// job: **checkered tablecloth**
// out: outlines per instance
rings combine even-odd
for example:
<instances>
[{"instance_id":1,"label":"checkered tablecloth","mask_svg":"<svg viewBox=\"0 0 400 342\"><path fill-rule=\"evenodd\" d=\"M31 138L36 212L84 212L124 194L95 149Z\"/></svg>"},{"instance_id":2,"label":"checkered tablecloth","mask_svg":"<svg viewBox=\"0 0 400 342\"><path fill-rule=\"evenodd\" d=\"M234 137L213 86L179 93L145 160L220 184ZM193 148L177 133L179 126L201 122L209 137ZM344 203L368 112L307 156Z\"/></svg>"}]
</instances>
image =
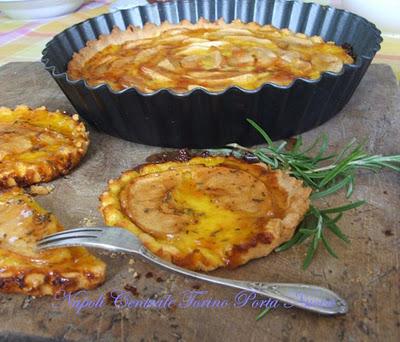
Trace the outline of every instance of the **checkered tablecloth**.
<instances>
[{"instance_id":1,"label":"checkered tablecloth","mask_svg":"<svg viewBox=\"0 0 400 342\"><path fill-rule=\"evenodd\" d=\"M0 66L9 62L22 61L38 61L41 57L41 52L46 44L54 35L68 27L85 19L99 15L108 11L112 0L97 0L88 2L77 11L71 14L56 18L37 20L13 20L6 17L0 13ZM385 36L382 48L373 61L377 63L386 63L392 66L399 80L400 78L400 38Z\"/></svg>"},{"instance_id":2,"label":"checkered tablecloth","mask_svg":"<svg viewBox=\"0 0 400 342\"><path fill-rule=\"evenodd\" d=\"M0 66L9 62L24 61L38 61L41 57L41 52L44 48L46 43L56 34L68 27L74 24L99 15L108 11L111 0L94 0L86 3L77 11L68 15L55 18L34 20L14 20L7 17L0 13Z\"/></svg>"}]
</instances>

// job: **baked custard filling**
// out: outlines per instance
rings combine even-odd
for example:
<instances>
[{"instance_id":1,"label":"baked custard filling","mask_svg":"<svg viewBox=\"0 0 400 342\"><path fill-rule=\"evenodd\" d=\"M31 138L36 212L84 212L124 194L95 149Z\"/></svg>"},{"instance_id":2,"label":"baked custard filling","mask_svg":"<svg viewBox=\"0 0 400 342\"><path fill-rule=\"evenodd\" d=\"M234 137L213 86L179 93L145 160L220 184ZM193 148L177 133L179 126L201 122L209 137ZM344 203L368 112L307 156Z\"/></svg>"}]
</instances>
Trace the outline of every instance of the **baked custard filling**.
<instances>
[{"instance_id":1,"label":"baked custard filling","mask_svg":"<svg viewBox=\"0 0 400 342\"><path fill-rule=\"evenodd\" d=\"M152 174L134 179L121 193L121 205L124 213L142 230L158 238L162 243L174 245L185 251L189 251L199 247L212 248L217 245L224 247L231 244L237 244L249 238L250 233L254 234L254 228L262 233L261 229L270 218L279 216L280 208L272 201L270 192L262 181L243 171L220 167L209 168L204 166L189 167L166 171L156 176ZM286 193L279 196L286 197Z\"/></svg>"},{"instance_id":2,"label":"baked custard filling","mask_svg":"<svg viewBox=\"0 0 400 342\"><path fill-rule=\"evenodd\" d=\"M145 165L138 171L128 171L118 179L110 182L108 191L101 196L101 210L107 224L124 227L136 234L148 248L156 254L177 264L192 269L209 270L224 266L236 267L251 259L269 254L278 245L291 238L296 226L301 220L308 207L309 189L302 186L301 182L280 171L272 171L260 164L252 164L232 158L214 157L202 158L198 157L186 162L172 162Z\"/></svg>"},{"instance_id":3,"label":"baked custard filling","mask_svg":"<svg viewBox=\"0 0 400 342\"><path fill-rule=\"evenodd\" d=\"M125 32L115 29L109 36L101 36L99 40L89 42L86 47L74 56L68 67L68 74L73 79L84 79L91 87L106 82L114 91L134 87L145 93L150 93L163 88L167 88L179 92L185 92L199 87L212 91L221 91L231 86L237 86L247 90L253 90L268 82L280 85L290 85L296 78L317 79L325 71L340 72L345 64L353 63L353 59L345 49L330 42L324 42L320 36L309 37L301 33L295 33L287 29L278 29L269 25L262 26L256 23L243 23L237 20L228 24L222 20L212 23L202 19L196 25L184 20L178 25L164 23L160 26L146 24L143 29L129 26Z\"/></svg>"}]
</instances>

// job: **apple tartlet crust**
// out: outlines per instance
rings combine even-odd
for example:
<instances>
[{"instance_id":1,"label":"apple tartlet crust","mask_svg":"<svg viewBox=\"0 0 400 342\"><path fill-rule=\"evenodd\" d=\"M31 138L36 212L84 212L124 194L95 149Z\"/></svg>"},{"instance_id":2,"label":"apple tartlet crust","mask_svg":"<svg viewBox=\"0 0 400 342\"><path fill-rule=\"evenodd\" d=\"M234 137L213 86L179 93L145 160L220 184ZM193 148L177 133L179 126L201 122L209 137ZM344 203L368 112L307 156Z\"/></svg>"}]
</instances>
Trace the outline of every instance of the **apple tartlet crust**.
<instances>
[{"instance_id":1,"label":"apple tartlet crust","mask_svg":"<svg viewBox=\"0 0 400 342\"><path fill-rule=\"evenodd\" d=\"M25 186L41 182L47 182L70 172L80 161L85 154L89 143L88 136L83 123L79 121L78 115L70 116L60 112L50 112L44 106L33 110L22 104L13 110L5 107L0 107L0 189L16 186Z\"/></svg>"},{"instance_id":2,"label":"apple tartlet crust","mask_svg":"<svg viewBox=\"0 0 400 342\"><path fill-rule=\"evenodd\" d=\"M133 170L123 173L120 178L110 181L107 190L100 197L100 210L107 225L126 228L137 236L149 250L160 257L180 266L190 269L208 271L221 267L236 267L249 261L269 254L278 246L289 240L308 209L311 189L303 186L302 182L280 170L270 170L266 165L259 163L253 164L231 157L194 157L187 161L174 161L143 165Z\"/></svg>"},{"instance_id":3,"label":"apple tartlet crust","mask_svg":"<svg viewBox=\"0 0 400 342\"><path fill-rule=\"evenodd\" d=\"M0 292L11 293L19 293L36 296L53 295L61 295L66 292L72 292L82 289L91 289L97 287L104 281L106 265L100 260L81 247L61 248L42 251L36 251L36 242L47 235L64 230L56 218L56 217L39 206L37 202L20 188L15 187L0 192Z\"/></svg>"}]
</instances>

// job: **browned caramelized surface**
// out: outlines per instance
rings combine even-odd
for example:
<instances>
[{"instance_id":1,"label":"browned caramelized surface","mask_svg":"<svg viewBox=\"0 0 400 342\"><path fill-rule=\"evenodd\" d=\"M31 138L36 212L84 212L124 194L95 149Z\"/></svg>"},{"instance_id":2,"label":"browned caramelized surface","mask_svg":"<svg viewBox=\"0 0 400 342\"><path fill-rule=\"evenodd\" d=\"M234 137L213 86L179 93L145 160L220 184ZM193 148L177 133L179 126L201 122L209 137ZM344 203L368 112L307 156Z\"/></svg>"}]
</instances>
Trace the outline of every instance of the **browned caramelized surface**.
<instances>
[{"instance_id":1,"label":"browned caramelized surface","mask_svg":"<svg viewBox=\"0 0 400 342\"><path fill-rule=\"evenodd\" d=\"M44 181L49 181L58 176L69 172L80 160L85 153L88 145L88 140L84 125L78 121L77 116L72 117L59 112L51 112L44 108L31 109L26 106L18 106L14 110L0 106L0 189L17 185L29 185Z\"/></svg>"},{"instance_id":2,"label":"browned caramelized surface","mask_svg":"<svg viewBox=\"0 0 400 342\"><path fill-rule=\"evenodd\" d=\"M220 91L230 86L239 86L248 90L256 89L265 83L270 82L281 85L287 85L297 78L318 79L321 73L327 71L340 72L344 63L352 63L353 59L340 47L331 42L325 43L319 36L309 37L300 33L294 33L286 29L280 30L269 25L261 26L255 23L244 24L238 21L226 25L222 20L212 24L202 20L196 26L184 21L181 25L164 24L160 27L148 25L138 33L139 29L129 28L127 32L114 31L111 35L101 38L98 44L88 44L95 52L82 49L79 63L70 63L69 73L72 78L84 78L91 86L106 82L115 90L133 87L147 93L163 88L169 88L181 93L199 87L214 91Z\"/></svg>"},{"instance_id":3,"label":"browned caramelized surface","mask_svg":"<svg viewBox=\"0 0 400 342\"><path fill-rule=\"evenodd\" d=\"M205 158L197 157L185 162L169 162L158 164L148 164L135 171L130 171L122 175L120 179L111 182L108 191L101 196L102 204L101 208L107 224L121 226L129 229L139 236L148 248L158 255L186 268L208 270L223 266L235 267L244 263L253 258L269 254L275 246L290 238L296 226L300 221L308 206L309 189L303 188L300 182L279 171L271 171L261 164L250 164L233 158L211 157ZM290 222L286 227L283 222L290 216Z\"/></svg>"},{"instance_id":4,"label":"browned caramelized surface","mask_svg":"<svg viewBox=\"0 0 400 342\"><path fill-rule=\"evenodd\" d=\"M72 292L81 289L88 289L96 287L104 281L105 275L105 264L89 253L86 249L77 247L69 248L61 248L40 252L36 251L36 242L47 235L63 230L56 218L50 213L43 209L28 195L19 188L13 188L0 194L0 291L11 293L21 293L39 296L59 294L63 291Z\"/></svg>"}]
</instances>

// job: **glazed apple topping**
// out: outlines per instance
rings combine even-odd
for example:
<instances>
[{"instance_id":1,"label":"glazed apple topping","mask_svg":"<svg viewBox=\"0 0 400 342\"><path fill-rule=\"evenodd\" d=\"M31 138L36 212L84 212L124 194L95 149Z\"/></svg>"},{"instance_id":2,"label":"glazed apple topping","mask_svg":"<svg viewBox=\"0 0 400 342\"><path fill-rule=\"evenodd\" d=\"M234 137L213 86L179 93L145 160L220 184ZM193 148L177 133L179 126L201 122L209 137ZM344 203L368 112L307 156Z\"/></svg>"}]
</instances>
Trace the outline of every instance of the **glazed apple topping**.
<instances>
[{"instance_id":1,"label":"glazed apple topping","mask_svg":"<svg viewBox=\"0 0 400 342\"><path fill-rule=\"evenodd\" d=\"M91 86L106 82L115 90L135 87L146 94L167 87L177 92L184 92L198 87L213 91L220 91L231 86L237 86L249 90L255 89L268 82L280 85L288 85L297 78L318 79L323 71L340 72L344 64L353 62L353 58L342 48L317 36L309 37L301 33L295 33L287 29L278 29L269 25L261 26L255 23L242 23L237 21L227 24L221 21L210 23L203 20L198 24L182 23L178 25L164 24L160 26L149 25L143 29L132 28L128 31L122 32L116 29L111 35L100 38L110 43L87 55L83 63L77 68L77 63L71 62L69 68L71 78L84 78Z\"/></svg>"}]
</instances>

